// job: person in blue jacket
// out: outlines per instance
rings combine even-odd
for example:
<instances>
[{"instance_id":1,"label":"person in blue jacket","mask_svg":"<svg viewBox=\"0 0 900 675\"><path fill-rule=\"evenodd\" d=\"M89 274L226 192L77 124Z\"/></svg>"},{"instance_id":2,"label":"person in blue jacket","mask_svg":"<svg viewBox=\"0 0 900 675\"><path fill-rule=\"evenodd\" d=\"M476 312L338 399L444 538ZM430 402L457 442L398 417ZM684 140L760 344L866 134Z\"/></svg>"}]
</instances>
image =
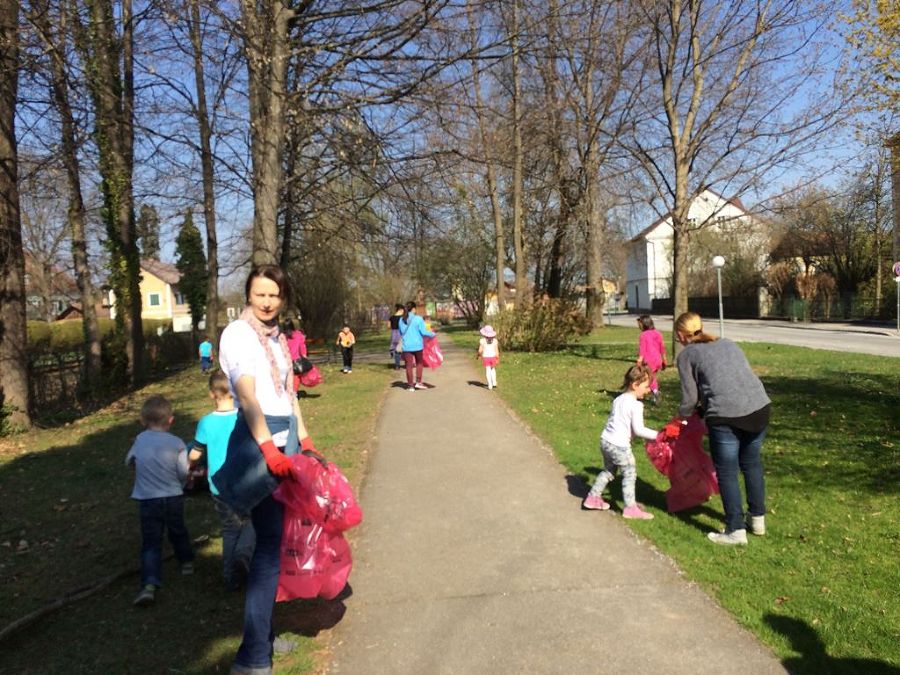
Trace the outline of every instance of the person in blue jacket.
<instances>
[{"instance_id":1,"label":"person in blue jacket","mask_svg":"<svg viewBox=\"0 0 900 675\"><path fill-rule=\"evenodd\" d=\"M424 321L416 312L416 304L413 300L406 304L403 316L399 322L399 329L401 336L403 357L405 364L408 391L429 388L422 383L423 369L423 337L434 337L435 333L427 329ZM415 382L413 378L413 369L415 365Z\"/></svg>"}]
</instances>

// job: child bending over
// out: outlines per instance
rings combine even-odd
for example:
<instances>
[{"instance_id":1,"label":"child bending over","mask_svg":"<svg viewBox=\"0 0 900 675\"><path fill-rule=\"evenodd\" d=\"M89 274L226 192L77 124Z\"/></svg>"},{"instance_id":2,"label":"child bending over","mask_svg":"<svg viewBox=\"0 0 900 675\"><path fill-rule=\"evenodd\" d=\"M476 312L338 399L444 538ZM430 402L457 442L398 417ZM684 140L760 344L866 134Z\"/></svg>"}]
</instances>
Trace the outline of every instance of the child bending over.
<instances>
[{"instance_id":1,"label":"child bending over","mask_svg":"<svg viewBox=\"0 0 900 675\"><path fill-rule=\"evenodd\" d=\"M614 479L617 472L621 472L624 504L623 517L631 519L652 519L653 515L643 510L635 499L636 468L635 459L630 446L633 436L651 440L657 439L657 432L644 426L643 419L643 404L641 400L650 390L651 373L644 365L634 365L626 372L623 384L624 392L613 401L611 412L606 425L601 435L600 444L605 467L598 475L594 484L582 505L585 510L607 510L611 507L601 496L608 483Z\"/></svg>"}]
</instances>

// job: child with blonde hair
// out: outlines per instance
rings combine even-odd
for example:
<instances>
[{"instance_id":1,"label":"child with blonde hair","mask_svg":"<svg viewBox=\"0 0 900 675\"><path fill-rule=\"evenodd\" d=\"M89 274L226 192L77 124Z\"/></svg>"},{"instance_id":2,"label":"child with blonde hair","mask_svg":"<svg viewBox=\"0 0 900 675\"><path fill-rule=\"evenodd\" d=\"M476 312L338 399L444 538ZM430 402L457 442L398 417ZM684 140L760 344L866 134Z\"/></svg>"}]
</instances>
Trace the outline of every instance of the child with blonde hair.
<instances>
[{"instance_id":1,"label":"child with blonde hair","mask_svg":"<svg viewBox=\"0 0 900 675\"><path fill-rule=\"evenodd\" d=\"M166 529L183 574L193 574L194 552L184 520L184 501L183 488L188 476L188 454L184 443L177 437L169 433L174 417L171 403L162 395L152 395L144 402L140 414L141 422L147 428L137 436L126 457L125 463L135 468L135 480L131 498L138 501L142 539L140 559L140 577L141 589L134 601L135 606L145 606L154 603L156 590L161 586L162 566L162 535Z\"/></svg>"},{"instance_id":2,"label":"child with blonde hair","mask_svg":"<svg viewBox=\"0 0 900 675\"><path fill-rule=\"evenodd\" d=\"M623 517L630 519L652 519L653 515L643 510L635 498L636 470L635 459L631 449L631 442L634 435L651 441L657 438L657 432L644 426L642 398L650 391L651 374L648 368L642 365L633 365L625 374L622 388L624 392L613 401L611 412L600 438L601 451L604 459L604 468L598 475L592 488L581 506L589 510L607 510L611 507L602 497L602 492L615 477L616 473L621 473L624 505Z\"/></svg>"},{"instance_id":3,"label":"child with blonde hair","mask_svg":"<svg viewBox=\"0 0 900 675\"><path fill-rule=\"evenodd\" d=\"M238 590L246 579L255 546L255 532L250 519L239 515L221 498L212 478L225 462L229 440L236 423L238 412L235 406L227 375L221 371L216 371L209 378L209 395L214 402L215 410L201 418L196 428L193 445L195 449L206 452L210 492L221 524L224 585L227 590Z\"/></svg>"},{"instance_id":4,"label":"child with blonde hair","mask_svg":"<svg viewBox=\"0 0 900 675\"><path fill-rule=\"evenodd\" d=\"M485 325L480 331L481 337L479 341L478 354L482 359L486 374L487 385L489 390L493 390L497 385L496 367L499 363L499 342L496 337L496 331L489 325Z\"/></svg>"}]
</instances>

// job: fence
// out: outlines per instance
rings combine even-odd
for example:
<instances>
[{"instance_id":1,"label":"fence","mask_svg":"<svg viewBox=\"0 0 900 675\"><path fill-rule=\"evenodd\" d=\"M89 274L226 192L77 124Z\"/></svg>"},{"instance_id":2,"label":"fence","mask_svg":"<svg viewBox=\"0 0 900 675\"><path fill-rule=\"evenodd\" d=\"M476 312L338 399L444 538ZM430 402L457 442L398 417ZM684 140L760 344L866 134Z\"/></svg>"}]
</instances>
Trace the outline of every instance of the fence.
<instances>
[{"instance_id":1,"label":"fence","mask_svg":"<svg viewBox=\"0 0 900 675\"><path fill-rule=\"evenodd\" d=\"M744 319L757 318L761 316L758 298L723 297L723 312L726 317L736 319ZM690 310L703 316L714 317L719 315L718 297L689 297L688 306ZM652 299L652 314L672 315L674 310L674 300L670 298Z\"/></svg>"},{"instance_id":2,"label":"fence","mask_svg":"<svg viewBox=\"0 0 900 675\"><path fill-rule=\"evenodd\" d=\"M83 381L82 355L78 352L55 352L43 350L29 358L29 392L32 410L39 415L77 407L77 401L83 398ZM160 376L173 367L179 367L194 358L195 352L190 333L166 332L162 336L145 334L145 369L149 377ZM122 392L122 383L109 375L116 371L114 348L104 343L104 371L106 375L100 391L89 392L91 397L101 397Z\"/></svg>"},{"instance_id":3,"label":"fence","mask_svg":"<svg viewBox=\"0 0 900 675\"><path fill-rule=\"evenodd\" d=\"M822 297L807 301L792 295L771 299L763 316L770 318L780 318L795 321L823 321L896 320L896 308L893 295L889 294L883 296L880 304L875 302L874 296L858 294L847 294L842 296Z\"/></svg>"}]
</instances>

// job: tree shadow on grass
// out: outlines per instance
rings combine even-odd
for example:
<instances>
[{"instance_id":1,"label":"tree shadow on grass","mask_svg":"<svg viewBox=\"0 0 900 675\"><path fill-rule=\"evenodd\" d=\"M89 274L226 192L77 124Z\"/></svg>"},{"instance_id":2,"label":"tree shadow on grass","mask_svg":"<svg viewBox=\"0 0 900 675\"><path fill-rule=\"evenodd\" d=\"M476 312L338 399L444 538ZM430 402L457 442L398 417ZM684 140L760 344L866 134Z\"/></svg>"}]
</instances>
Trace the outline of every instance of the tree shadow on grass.
<instances>
[{"instance_id":1,"label":"tree shadow on grass","mask_svg":"<svg viewBox=\"0 0 900 675\"><path fill-rule=\"evenodd\" d=\"M835 657L828 655L823 640L816 631L804 621L793 617L768 613L762 618L772 629L786 637L790 642L793 650L799 653L799 657L789 657L782 660L783 665L791 673L799 675L817 675L822 673L856 675L900 675L900 668L885 662L872 659Z\"/></svg>"},{"instance_id":2,"label":"tree shadow on grass","mask_svg":"<svg viewBox=\"0 0 900 675\"><path fill-rule=\"evenodd\" d=\"M628 363L633 364L635 359L630 353L626 354L624 349L618 345L601 350L601 346L597 345L568 345L567 350L570 355L579 358L594 360Z\"/></svg>"},{"instance_id":3,"label":"tree shadow on grass","mask_svg":"<svg viewBox=\"0 0 900 675\"><path fill-rule=\"evenodd\" d=\"M185 502L185 519L192 538L208 534L212 545L196 547L195 576L180 576L175 560L163 564L163 586L153 607L136 609L131 604L140 583L137 572L141 536L136 506L129 497L133 482L132 472L124 464L124 458L139 429L133 408L139 401L108 412L121 421L76 439L60 437L60 446L34 452L13 442L0 460L0 478L3 518L0 558L5 583L0 587L0 628L74 592L124 570L128 574L101 590L47 614L0 643L0 659L4 672L168 672L169 668L195 672L227 672L241 637L244 594L225 592L222 579L219 521L209 494L188 495ZM341 599L329 603L314 601L286 603L276 611L275 631L313 635L340 622L344 612ZM172 431L183 438L192 436L197 419L185 413ZM165 555L171 548L167 539L162 547Z\"/></svg>"}]
</instances>

